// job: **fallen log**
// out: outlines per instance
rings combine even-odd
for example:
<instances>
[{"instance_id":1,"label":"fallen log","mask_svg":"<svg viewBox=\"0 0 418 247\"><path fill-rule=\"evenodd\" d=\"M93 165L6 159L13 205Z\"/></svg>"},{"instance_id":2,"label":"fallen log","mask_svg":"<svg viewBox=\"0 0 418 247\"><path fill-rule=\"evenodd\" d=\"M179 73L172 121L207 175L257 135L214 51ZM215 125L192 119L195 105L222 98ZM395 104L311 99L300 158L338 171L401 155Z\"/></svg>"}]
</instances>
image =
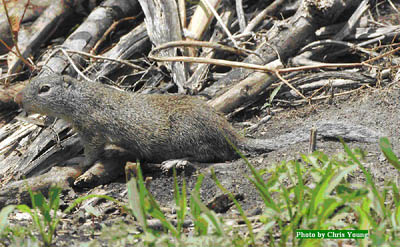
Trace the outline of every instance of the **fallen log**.
<instances>
[{"instance_id":1,"label":"fallen log","mask_svg":"<svg viewBox=\"0 0 418 247\"><path fill-rule=\"evenodd\" d=\"M25 1L7 1L6 7L8 12L9 17L15 18L19 20L22 25L26 23L34 20L43 13L44 10L51 4L52 0L47 1L41 0L31 0L30 3L30 7L28 6L29 2ZM10 33L9 21L6 14L5 15L5 10L2 5L0 8L0 38L3 42L0 43L0 55L9 52L7 45L10 49L13 45L13 39L11 31Z\"/></svg>"},{"instance_id":2,"label":"fallen log","mask_svg":"<svg viewBox=\"0 0 418 247\"><path fill-rule=\"evenodd\" d=\"M106 30L114 21L127 16L132 16L139 12L139 3L135 0L120 1L114 0L108 0L92 11L86 20L69 36L61 46L64 49L88 52L102 36ZM55 56L49 58L43 67L42 71L40 72L40 76L53 73L60 74L66 70L69 64L68 58L56 51L52 54ZM74 55L70 58L77 64L83 64L81 57L77 55ZM67 73L74 76L75 72L75 68L69 68Z\"/></svg>"},{"instance_id":3,"label":"fallen log","mask_svg":"<svg viewBox=\"0 0 418 247\"><path fill-rule=\"evenodd\" d=\"M344 11L350 8L357 6L360 2L359 0L344 1L338 0L318 1L303 1L297 12L287 22L276 23L269 32L268 43L260 46L255 52L260 56L254 55L249 56L243 61L252 64L266 64L278 58L284 63L292 56L298 52L298 50L314 40L315 36L315 32L319 27L331 24ZM236 68L230 71L225 77L217 82L215 86L209 87L202 92L213 97L224 87L235 85L231 90L235 92L246 91L247 83L241 83L242 87L237 86L237 83L243 81L253 73L258 73L248 69ZM246 93L244 93L235 100L232 98L236 93L225 92L224 94L216 96L223 100L229 99L229 103L235 105L229 107L223 108L223 103L216 98L211 101L211 105L223 112L228 113L246 101ZM261 85L253 85L254 88L265 88L269 85L263 84L268 80L270 84L276 79L266 79L261 80ZM265 77L273 77L274 75L265 72ZM252 94L247 100L251 100Z\"/></svg>"},{"instance_id":4,"label":"fallen log","mask_svg":"<svg viewBox=\"0 0 418 247\"><path fill-rule=\"evenodd\" d=\"M171 41L182 40L182 30L176 1L172 0L161 1L139 0L140 3L145 15L145 23L147 27L148 35L153 44L158 45ZM187 70L183 63L171 63L166 65L172 73L173 81L178 87L178 93L184 93L185 91L188 71ZM163 52L166 54L172 56L178 52L177 48Z\"/></svg>"},{"instance_id":5,"label":"fallen log","mask_svg":"<svg viewBox=\"0 0 418 247\"><path fill-rule=\"evenodd\" d=\"M8 75L13 74L21 71L23 66L23 61L38 51L41 45L53 35L58 26L72 14L75 6L79 4L79 0L73 0L71 1L56 1L49 5L49 6L36 20L29 28L21 28L18 34L19 39L17 43L14 47L14 52L9 52L8 57Z\"/></svg>"}]
</instances>

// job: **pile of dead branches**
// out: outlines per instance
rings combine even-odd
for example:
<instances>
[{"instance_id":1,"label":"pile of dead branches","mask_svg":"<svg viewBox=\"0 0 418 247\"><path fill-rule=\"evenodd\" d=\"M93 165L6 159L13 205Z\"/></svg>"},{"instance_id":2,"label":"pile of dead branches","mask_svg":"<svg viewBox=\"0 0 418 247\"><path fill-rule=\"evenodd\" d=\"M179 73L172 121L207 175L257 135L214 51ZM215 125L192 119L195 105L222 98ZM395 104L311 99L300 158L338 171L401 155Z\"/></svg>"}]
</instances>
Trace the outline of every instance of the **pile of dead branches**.
<instances>
[{"instance_id":1,"label":"pile of dead branches","mask_svg":"<svg viewBox=\"0 0 418 247\"><path fill-rule=\"evenodd\" d=\"M97 80L141 93L177 93L202 95L208 98L208 103L220 111L226 113L239 111L259 100L266 100L273 90L276 103L288 105L302 104L352 93L366 87L380 86L399 77L400 30L399 21L399 1L385 0L276 0L272 1L214 0L189 1L181 0L106 0L95 6L99 1L9 1L2 0L0 20L0 57L3 62L0 68L0 111L8 110L7 114L0 115L0 163L1 184L5 184L12 179L42 174L56 164L80 154L81 146L77 137L67 124L60 120L44 124L40 116L32 123L17 121L16 112L12 101L14 94L23 87L21 82L35 75L66 74L85 80Z\"/></svg>"}]
</instances>

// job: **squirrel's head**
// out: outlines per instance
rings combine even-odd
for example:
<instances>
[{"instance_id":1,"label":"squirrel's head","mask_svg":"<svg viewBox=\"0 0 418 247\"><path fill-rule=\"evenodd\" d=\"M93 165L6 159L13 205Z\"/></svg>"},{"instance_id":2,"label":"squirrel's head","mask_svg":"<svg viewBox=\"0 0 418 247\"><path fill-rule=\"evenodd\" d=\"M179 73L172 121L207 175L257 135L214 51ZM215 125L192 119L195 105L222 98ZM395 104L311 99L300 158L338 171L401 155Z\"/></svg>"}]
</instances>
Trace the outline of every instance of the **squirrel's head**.
<instances>
[{"instance_id":1,"label":"squirrel's head","mask_svg":"<svg viewBox=\"0 0 418 247\"><path fill-rule=\"evenodd\" d=\"M37 113L57 117L61 117L66 113L70 113L76 106L77 108L76 102L72 102L76 93L75 86L76 80L68 76L49 75L45 77L39 77L32 79L26 87L16 95L15 102L25 109L25 111L32 113Z\"/></svg>"}]
</instances>

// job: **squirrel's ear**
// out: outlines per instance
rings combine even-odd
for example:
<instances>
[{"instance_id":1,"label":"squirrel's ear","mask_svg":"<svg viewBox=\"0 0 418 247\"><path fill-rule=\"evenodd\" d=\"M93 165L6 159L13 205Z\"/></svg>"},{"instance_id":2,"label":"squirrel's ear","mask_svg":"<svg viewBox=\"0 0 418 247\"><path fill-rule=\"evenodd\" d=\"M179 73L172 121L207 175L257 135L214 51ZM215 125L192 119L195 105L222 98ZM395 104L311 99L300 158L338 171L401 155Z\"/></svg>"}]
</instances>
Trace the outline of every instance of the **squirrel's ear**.
<instances>
[{"instance_id":1,"label":"squirrel's ear","mask_svg":"<svg viewBox=\"0 0 418 247\"><path fill-rule=\"evenodd\" d=\"M68 88L72 86L73 84L72 80L70 79L72 78L67 77L63 76L65 77L62 77L62 80L64 84L64 87Z\"/></svg>"}]
</instances>

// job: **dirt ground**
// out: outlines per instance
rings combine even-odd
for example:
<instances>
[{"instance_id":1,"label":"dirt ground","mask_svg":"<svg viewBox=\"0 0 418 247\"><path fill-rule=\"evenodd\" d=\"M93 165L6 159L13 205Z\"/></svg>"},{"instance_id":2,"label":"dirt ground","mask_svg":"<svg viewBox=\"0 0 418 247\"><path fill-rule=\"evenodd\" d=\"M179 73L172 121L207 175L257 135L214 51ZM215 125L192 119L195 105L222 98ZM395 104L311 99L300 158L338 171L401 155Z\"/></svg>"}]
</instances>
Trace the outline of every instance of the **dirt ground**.
<instances>
[{"instance_id":1,"label":"dirt ground","mask_svg":"<svg viewBox=\"0 0 418 247\"><path fill-rule=\"evenodd\" d=\"M342 98L335 99L332 104L323 102L284 110L277 113L265 124L261 125L254 135L257 138L269 138L286 133L298 128L315 126L316 122L333 121L346 122L371 128L389 138L392 144L394 152L399 156L400 152L400 91L398 85L394 85L389 88L383 89L371 89L364 91L357 95L352 95ZM245 179L245 175L251 175L244 161L238 160L224 165L214 165L215 173L223 185L232 192L243 196L242 204L246 210L256 207L260 202L257 191L249 181ZM351 148L359 147L367 152L365 167L369 168L378 185L382 185L384 181L396 177L399 181L398 172L387 163L379 148L378 143L364 143L348 142ZM250 162L258 169L267 167L274 163L282 161L300 158L300 154L308 151L309 142L305 142L287 146L273 152L249 158ZM173 195L173 184L172 177L155 174L147 174L153 177L150 183L150 190L157 199L164 205L168 206L172 203ZM343 151L343 145L337 141L321 141L317 142L317 149L327 154L332 155ZM208 175L202 186L202 198L209 201L220 192L209 177L207 170ZM194 184L196 176L186 177L190 189ZM257 122L257 116L245 121ZM261 112L260 118L264 116L267 112ZM359 175L358 180L363 180Z\"/></svg>"}]
</instances>

